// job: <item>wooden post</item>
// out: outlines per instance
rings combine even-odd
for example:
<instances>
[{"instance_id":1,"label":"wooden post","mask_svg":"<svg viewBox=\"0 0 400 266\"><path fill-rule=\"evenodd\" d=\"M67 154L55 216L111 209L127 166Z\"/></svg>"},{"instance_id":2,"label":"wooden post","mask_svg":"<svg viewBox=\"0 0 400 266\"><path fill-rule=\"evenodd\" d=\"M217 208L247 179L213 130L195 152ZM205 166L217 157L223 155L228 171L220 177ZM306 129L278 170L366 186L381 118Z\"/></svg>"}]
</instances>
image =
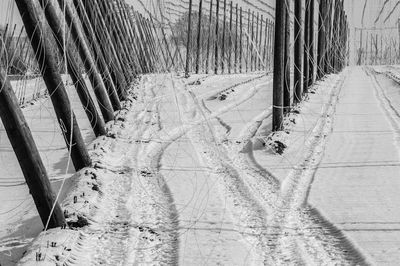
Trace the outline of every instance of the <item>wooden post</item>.
<instances>
[{"instance_id":1,"label":"wooden post","mask_svg":"<svg viewBox=\"0 0 400 266\"><path fill-rule=\"evenodd\" d=\"M48 39L43 37L45 34L42 28L40 20L35 8L35 5L32 0L17 0L16 3L22 18L27 34L30 39L33 50L36 51L35 55L40 67L41 72L50 96L68 148L70 150L72 161L77 171L92 164L74 114L71 107L65 88L60 75L57 70L57 66L54 55L51 50L51 46Z\"/></svg>"},{"instance_id":2,"label":"wooden post","mask_svg":"<svg viewBox=\"0 0 400 266\"><path fill-rule=\"evenodd\" d=\"M130 48L128 55L130 60L128 61L131 71L129 78L130 78L129 82L130 81L139 74L143 72L143 70L139 61L139 57L137 53L136 45L137 43L135 42L128 23L124 16L125 14L123 6L120 0L116 0L114 1L105 1L104 0L105 4L104 8L109 10L114 18L115 23L120 29L120 33L122 33L122 38L125 43L125 47ZM152 67L154 72L156 63L154 58L150 57ZM151 48L151 55L153 55L154 50ZM147 40L150 42L152 41L149 39ZM152 43L149 44L151 47Z\"/></svg>"},{"instance_id":3,"label":"wooden post","mask_svg":"<svg viewBox=\"0 0 400 266\"><path fill-rule=\"evenodd\" d=\"M189 76L189 70L191 46L191 26L192 8L192 0L189 0L189 7L188 26L187 38L186 53L186 62L185 73L185 77L188 78Z\"/></svg>"},{"instance_id":4,"label":"wooden post","mask_svg":"<svg viewBox=\"0 0 400 266\"><path fill-rule=\"evenodd\" d=\"M318 40L318 44L317 65L317 79L321 79L324 74L325 62L326 34L325 24L326 16L326 1L321 1L319 4L319 13Z\"/></svg>"},{"instance_id":5,"label":"wooden post","mask_svg":"<svg viewBox=\"0 0 400 266\"><path fill-rule=\"evenodd\" d=\"M93 7L98 10L98 14L102 14L107 20L106 26L108 30L112 35L112 39L114 42L114 46L119 49L115 52L121 57L121 64L124 63L125 65L124 71L127 83L129 84L137 74L139 72L136 65L134 64L135 60L134 51L133 49L129 49L130 47L128 43L128 34L120 16L120 14L116 9L115 4L110 1L97 1L91 0L94 6ZM149 52L147 52L147 57L149 64L149 70L154 72L154 66Z\"/></svg>"},{"instance_id":6,"label":"wooden post","mask_svg":"<svg viewBox=\"0 0 400 266\"><path fill-rule=\"evenodd\" d=\"M172 63L171 61L173 67L176 68L176 66L174 61L174 57L172 55L169 44L166 37L165 31L163 27L163 25L161 25L160 28L163 36L162 36L167 50L168 54L171 59ZM151 15L150 17L153 22L153 19Z\"/></svg>"},{"instance_id":7,"label":"wooden post","mask_svg":"<svg viewBox=\"0 0 400 266\"><path fill-rule=\"evenodd\" d=\"M285 20L286 16L286 4L287 0L276 0L275 13L275 44L274 61L273 84L273 102L272 125L272 131L279 131L283 129L283 100L284 78L284 57L285 35L286 30L285 29L286 24Z\"/></svg>"},{"instance_id":8,"label":"wooden post","mask_svg":"<svg viewBox=\"0 0 400 266\"><path fill-rule=\"evenodd\" d=\"M5 27L4 31L2 35L1 50L0 54L0 58L3 58L3 55L7 48L7 44L8 40L7 37L9 26L8 22Z\"/></svg>"},{"instance_id":9,"label":"wooden post","mask_svg":"<svg viewBox=\"0 0 400 266\"><path fill-rule=\"evenodd\" d=\"M127 63L131 60L127 56L127 47L125 47L125 42L121 39L120 30L116 24L112 13L105 9L105 2L103 1L85 0L86 5L85 6L87 14L91 14L91 20L101 37L101 42L99 43L109 42L109 45L107 45L110 55L113 59L116 65L123 75L125 83L129 85L130 79L131 66ZM121 93L127 88L125 87L123 88L119 88L119 93Z\"/></svg>"},{"instance_id":10,"label":"wooden post","mask_svg":"<svg viewBox=\"0 0 400 266\"><path fill-rule=\"evenodd\" d=\"M378 63L378 34L376 34L375 41L375 65L379 64Z\"/></svg>"},{"instance_id":11,"label":"wooden post","mask_svg":"<svg viewBox=\"0 0 400 266\"><path fill-rule=\"evenodd\" d=\"M242 11L242 7L240 7L240 44L239 46L240 50L239 63L240 69L240 73L242 73L243 66L243 62L242 58L243 54L243 47L242 43L243 44L242 40L243 30L243 25L242 21L243 17Z\"/></svg>"},{"instance_id":12,"label":"wooden post","mask_svg":"<svg viewBox=\"0 0 400 266\"><path fill-rule=\"evenodd\" d=\"M109 7L107 10L108 1L85 0L86 3L87 13L93 12L95 16L95 20L98 24L102 30L105 38L110 40L112 44L109 45L113 54L120 66L125 77L126 84L129 84L131 80L131 73L133 69L130 63L132 61L130 57L127 52L128 50L126 43L121 32L121 27L116 23L115 13L110 11ZM122 88L123 92L126 88Z\"/></svg>"},{"instance_id":13,"label":"wooden post","mask_svg":"<svg viewBox=\"0 0 400 266\"><path fill-rule=\"evenodd\" d=\"M254 39L255 31L254 26L255 20L255 15L253 10L252 15L251 31L250 48L250 68L252 73L254 70L253 66L254 60L254 54L255 48L254 43L255 43Z\"/></svg>"},{"instance_id":14,"label":"wooden post","mask_svg":"<svg viewBox=\"0 0 400 266\"><path fill-rule=\"evenodd\" d=\"M138 66L136 68L137 73L135 74L143 73L143 68L141 63L140 65L140 60L141 56L140 56L138 36L134 30L134 24L131 17L129 15L130 8L128 4L121 0L117 0L117 5L119 9L120 16L122 21L125 26L128 33L129 41L133 49L132 49L135 61L133 63ZM153 61L158 70L163 69L164 67L160 59L161 57L157 48L155 38L152 33L152 29L149 24L149 20L145 18L144 24L147 36L150 40L152 48L151 53L152 51Z\"/></svg>"},{"instance_id":15,"label":"wooden post","mask_svg":"<svg viewBox=\"0 0 400 266\"><path fill-rule=\"evenodd\" d=\"M265 65L264 66L264 71L267 71L267 58L266 60L267 46L268 32L269 24L268 19L266 19L265 22L265 28L264 32L265 30L264 43L264 47L263 51L262 60Z\"/></svg>"},{"instance_id":16,"label":"wooden post","mask_svg":"<svg viewBox=\"0 0 400 266\"><path fill-rule=\"evenodd\" d=\"M284 108L283 111L285 114L289 112L290 112L291 98L291 76L291 72L290 51L290 0L286 0L285 24L285 43L284 50L285 48L284 59L284 81L283 100L283 104Z\"/></svg>"},{"instance_id":17,"label":"wooden post","mask_svg":"<svg viewBox=\"0 0 400 266\"><path fill-rule=\"evenodd\" d=\"M295 38L294 49L294 92L293 99L296 104L300 103L302 98L302 85L303 73L302 69L303 57L303 44L302 21L302 0L296 0L294 10L295 15L294 24L294 34Z\"/></svg>"},{"instance_id":18,"label":"wooden post","mask_svg":"<svg viewBox=\"0 0 400 266\"><path fill-rule=\"evenodd\" d=\"M107 95L107 91L117 94L116 89L109 72L107 66L102 66L100 58L99 58L97 66L93 57L81 31L81 29L76 20L69 4L69 3L64 0L58 0L60 8L65 6L65 17L66 21L70 26L73 40L76 44L81 58L87 74L88 74L90 80L100 107L105 122L111 121L114 117L112 112L106 111L109 110L113 110L110 100ZM103 74L103 80L102 76L99 72L99 69Z\"/></svg>"},{"instance_id":19,"label":"wooden post","mask_svg":"<svg viewBox=\"0 0 400 266\"><path fill-rule=\"evenodd\" d=\"M274 28L271 21L269 19L268 22L268 31L267 48L266 56L267 66L267 70L270 70L272 58L272 35L274 31Z\"/></svg>"},{"instance_id":20,"label":"wooden post","mask_svg":"<svg viewBox=\"0 0 400 266\"><path fill-rule=\"evenodd\" d=\"M368 63L367 58L368 60L368 31L366 31L365 46L364 61L364 65L367 65ZM392 59L391 55L390 58L391 59Z\"/></svg>"},{"instance_id":21,"label":"wooden post","mask_svg":"<svg viewBox=\"0 0 400 266\"><path fill-rule=\"evenodd\" d=\"M237 73L238 61L238 21L239 19L238 4L236 4L236 9L235 7L236 12L235 31L235 56L234 61L235 59L234 65L235 73Z\"/></svg>"},{"instance_id":22,"label":"wooden post","mask_svg":"<svg viewBox=\"0 0 400 266\"><path fill-rule=\"evenodd\" d=\"M142 22L146 38L149 42L150 46L150 50L154 66L155 70L156 71L160 71L160 70L162 67L160 54L156 53L158 52L154 37L150 28L148 19L142 17Z\"/></svg>"},{"instance_id":23,"label":"wooden post","mask_svg":"<svg viewBox=\"0 0 400 266\"><path fill-rule=\"evenodd\" d=\"M14 58L16 53L18 49L18 47L21 37L22 34L24 29L22 26L19 34L17 38L17 40L15 44L15 48L11 55L8 55L8 65L7 63L8 69L6 71L7 74L10 69L12 65L13 67L14 62Z\"/></svg>"},{"instance_id":24,"label":"wooden post","mask_svg":"<svg viewBox=\"0 0 400 266\"><path fill-rule=\"evenodd\" d=\"M75 87L81 102L89 121L96 136L106 135L105 123L102 117L100 116L87 88L85 81L73 56L73 52L64 36L66 36L64 29L58 17L57 9L52 0L39 0L41 6L44 11L46 17L49 25L50 26L57 41L58 48L61 55L66 54L67 68ZM109 121L114 119L113 111L114 111L108 98L105 92L99 96L104 96L104 98L98 98L103 116ZM97 88L96 96L99 95L97 91L101 88ZM64 43L66 43L66 47L64 47Z\"/></svg>"},{"instance_id":25,"label":"wooden post","mask_svg":"<svg viewBox=\"0 0 400 266\"><path fill-rule=\"evenodd\" d=\"M259 12L257 12L256 25L255 35L254 42L254 46L253 44L254 49L253 50L254 58L253 63L254 61L254 71L258 70L257 69L258 59L258 41L259 23Z\"/></svg>"},{"instance_id":26,"label":"wooden post","mask_svg":"<svg viewBox=\"0 0 400 266\"><path fill-rule=\"evenodd\" d=\"M180 47L178 43L178 40L176 36L175 35L174 31L171 29L173 28L170 22L169 23L169 27L171 31L172 39L174 41L176 49L176 53L178 54L179 59L182 69L186 68L185 67L185 65L181 54ZM183 38L182 41L183 43Z\"/></svg>"},{"instance_id":27,"label":"wooden post","mask_svg":"<svg viewBox=\"0 0 400 266\"><path fill-rule=\"evenodd\" d=\"M382 32L380 37L381 49L381 53L380 60L380 64L383 64L383 41Z\"/></svg>"},{"instance_id":28,"label":"wooden post","mask_svg":"<svg viewBox=\"0 0 400 266\"><path fill-rule=\"evenodd\" d=\"M96 54L96 58L101 64L100 70L108 68L118 92L121 95L127 86L126 80L117 57L116 56L114 47L110 36L104 25L104 21L101 19L96 19L93 11L87 6L83 5L81 0L73 0L74 5L82 24L87 38L92 49ZM119 109L116 95L110 91L108 91L114 108ZM109 45L99 45L102 43L106 43Z\"/></svg>"},{"instance_id":29,"label":"wooden post","mask_svg":"<svg viewBox=\"0 0 400 266\"><path fill-rule=\"evenodd\" d=\"M197 46L196 63L196 74L200 73L199 72L199 62L200 58L201 42L201 31L202 13L202 4L203 0L200 0L199 5L199 9L198 16L199 14L198 22L197 39Z\"/></svg>"},{"instance_id":30,"label":"wooden post","mask_svg":"<svg viewBox=\"0 0 400 266\"><path fill-rule=\"evenodd\" d=\"M331 17L333 6L333 0L326 0L327 2L327 14L325 22L325 30L326 28L325 35L326 39L325 44L325 56L324 73L327 74L331 73L331 21L332 17Z\"/></svg>"},{"instance_id":31,"label":"wooden post","mask_svg":"<svg viewBox=\"0 0 400 266\"><path fill-rule=\"evenodd\" d=\"M165 71L170 71L170 67L168 65L168 60L164 50L161 42L160 39L159 33L158 33L156 28L155 25L152 20L150 20L149 23L150 28L149 29L154 35L157 42L158 48L158 49L161 53L164 61L164 67ZM151 16L149 17L151 18Z\"/></svg>"},{"instance_id":32,"label":"wooden post","mask_svg":"<svg viewBox=\"0 0 400 266\"><path fill-rule=\"evenodd\" d=\"M306 0L305 4L305 8L304 37L304 42L303 69L304 72L303 77L303 92L304 94L308 93L309 79L309 60L310 52L309 48L310 28L310 0Z\"/></svg>"},{"instance_id":33,"label":"wooden post","mask_svg":"<svg viewBox=\"0 0 400 266\"><path fill-rule=\"evenodd\" d=\"M222 42L221 59L221 70L222 74L224 74L225 66L226 53L225 49L225 45L226 29L226 0L224 0L223 20L223 29Z\"/></svg>"},{"instance_id":34,"label":"wooden post","mask_svg":"<svg viewBox=\"0 0 400 266\"><path fill-rule=\"evenodd\" d=\"M219 47L218 43L219 35L219 4L220 0L216 0L216 18L215 35L215 48L214 46L215 51L214 56L215 54L214 70L214 74L218 74L218 65L219 57L218 53Z\"/></svg>"},{"instance_id":35,"label":"wooden post","mask_svg":"<svg viewBox=\"0 0 400 266\"><path fill-rule=\"evenodd\" d=\"M310 5L309 9L310 9L309 13L310 18L309 43L308 47L309 51L309 71L308 86L310 86L314 83L315 67L315 54L314 47L315 21L315 11L314 13L315 7L315 0L310 0Z\"/></svg>"},{"instance_id":36,"label":"wooden post","mask_svg":"<svg viewBox=\"0 0 400 266\"><path fill-rule=\"evenodd\" d=\"M146 33L143 21L143 17L137 12L133 11L133 15L135 18L136 23L136 27L138 31L139 36L141 45L143 49L143 54L145 63L144 68L145 73L150 73L154 71L154 63L151 58L151 49L150 44L146 35Z\"/></svg>"},{"instance_id":37,"label":"wooden post","mask_svg":"<svg viewBox=\"0 0 400 266\"><path fill-rule=\"evenodd\" d=\"M48 228L62 227L65 223L64 215L59 205L55 200L45 167L42 161L38 150L26 121L20 108L16 97L9 81L4 71L1 67L0 72L0 116L9 139L19 163L29 189L29 191L32 196L43 225L48 224Z\"/></svg>"},{"instance_id":38,"label":"wooden post","mask_svg":"<svg viewBox=\"0 0 400 266\"><path fill-rule=\"evenodd\" d=\"M210 51L211 42L212 26L212 16L213 0L211 0L210 3L209 20L208 30L207 43L206 60L205 73L208 74L209 69Z\"/></svg>"},{"instance_id":39,"label":"wooden post","mask_svg":"<svg viewBox=\"0 0 400 266\"><path fill-rule=\"evenodd\" d=\"M80 0L73 0L74 5L83 29L87 40L90 47L94 57L95 61L104 81L107 86L107 90L111 100L114 98L113 106L117 106L116 97L112 97L118 94L114 92L118 89L116 88L121 88L125 87L124 79L121 72L118 71L114 62L104 45L100 45L100 36L94 30L90 22L87 14Z\"/></svg>"},{"instance_id":40,"label":"wooden post","mask_svg":"<svg viewBox=\"0 0 400 266\"><path fill-rule=\"evenodd\" d=\"M233 4L231 0L230 2L230 15L229 32L228 50L228 72L230 75L231 71L232 47L232 28L233 10Z\"/></svg>"},{"instance_id":41,"label":"wooden post","mask_svg":"<svg viewBox=\"0 0 400 266\"><path fill-rule=\"evenodd\" d=\"M260 34L259 38L258 47L257 59L258 63L258 71L262 70L261 69L262 55L262 41L263 25L263 15L261 15L260 26L259 34Z\"/></svg>"},{"instance_id":42,"label":"wooden post","mask_svg":"<svg viewBox=\"0 0 400 266\"><path fill-rule=\"evenodd\" d=\"M250 40L249 33L250 35L250 24L251 26L250 19L250 9L248 9L248 19L247 28L247 32L246 36L247 38L246 47L247 45L246 52L246 57L245 62L246 72L248 72L249 56Z\"/></svg>"},{"instance_id":43,"label":"wooden post","mask_svg":"<svg viewBox=\"0 0 400 266\"><path fill-rule=\"evenodd\" d=\"M114 5L110 5L108 1L103 1L85 0L87 13L92 13L94 21L97 25L99 31L101 28L102 40L104 42L110 41L107 47L117 66L123 74L125 82L125 87L118 88L118 95L110 95L114 109L121 109L120 105L116 101L119 95L120 100L126 99L126 90L132 79L132 74L136 71L132 65L133 60L128 51L125 37L126 33L122 33L121 26L118 24L114 8L113 10ZM115 96L115 102L113 99Z\"/></svg>"},{"instance_id":44,"label":"wooden post","mask_svg":"<svg viewBox=\"0 0 400 266\"><path fill-rule=\"evenodd\" d=\"M341 10L340 1L335 1L334 15L333 22L333 33L332 42L333 42L332 49L332 56L331 60L332 64L332 69L335 73L339 72L338 62L340 45L341 45L340 35L341 21Z\"/></svg>"}]
</instances>

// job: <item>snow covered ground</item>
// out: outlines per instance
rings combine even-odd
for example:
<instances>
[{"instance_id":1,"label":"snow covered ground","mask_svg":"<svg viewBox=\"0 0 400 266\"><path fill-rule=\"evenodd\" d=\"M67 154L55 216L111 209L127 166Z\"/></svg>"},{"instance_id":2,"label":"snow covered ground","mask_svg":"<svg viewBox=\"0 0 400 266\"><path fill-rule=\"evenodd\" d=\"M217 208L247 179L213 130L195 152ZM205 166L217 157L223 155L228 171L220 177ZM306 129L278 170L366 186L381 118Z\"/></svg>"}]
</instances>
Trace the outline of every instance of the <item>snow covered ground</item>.
<instances>
[{"instance_id":1,"label":"snow covered ground","mask_svg":"<svg viewBox=\"0 0 400 266\"><path fill-rule=\"evenodd\" d=\"M39 231L26 228L23 235L19 229L0 241L3 248L0 259L2 265L7 252L14 252L13 243L23 243L18 254L12 254L16 260L27 244L32 243L20 264L31 265L39 253L42 261L36 265L72 264L81 265L135 265L139 264L222 265L345 265L383 264L395 265L400 261L397 210L399 183L399 119L400 104L399 85L385 75L386 67L376 69L380 74L358 68L351 68L338 75L331 75L315 84L307 100L295 109L285 120L286 131L271 135L272 77L261 73L213 76L199 75L185 79L168 74L145 75L131 92L131 97L113 123L108 124L108 136L96 140L88 135L88 146L95 166L83 170L70 179L61 201L72 229L53 229L41 234L32 242ZM17 221L26 227L39 222L32 209L29 214L21 215L23 208L13 204ZM50 169L67 169L56 166L65 160L51 156ZM88 225L83 227L78 225L88 221ZM59 170L54 176L62 176Z\"/></svg>"},{"instance_id":2,"label":"snow covered ground","mask_svg":"<svg viewBox=\"0 0 400 266\"><path fill-rule=\"evenodd\" d=\"M42 229L41 222L21 171L17 160L2 124L0 123L0 232L0 265L13 265L26 249L26 247L39 233ZM53 109L50 98L43 97L45 88L43 81L37 79L33 79L28 81L13 81L12 85L17 95L24 89L27 103L30 96L41 90L42 97L36 99L29 104L24 105L22 109L36 143L49 176L55 189L59 187L63 177L69 177L75 172L72 165L67 166L68 162L68 152ZM92 131L81 104L73 86L68 86L68 91L72 105L84 138L88 145L95 137Z\"/></svg>"}]
</instances>

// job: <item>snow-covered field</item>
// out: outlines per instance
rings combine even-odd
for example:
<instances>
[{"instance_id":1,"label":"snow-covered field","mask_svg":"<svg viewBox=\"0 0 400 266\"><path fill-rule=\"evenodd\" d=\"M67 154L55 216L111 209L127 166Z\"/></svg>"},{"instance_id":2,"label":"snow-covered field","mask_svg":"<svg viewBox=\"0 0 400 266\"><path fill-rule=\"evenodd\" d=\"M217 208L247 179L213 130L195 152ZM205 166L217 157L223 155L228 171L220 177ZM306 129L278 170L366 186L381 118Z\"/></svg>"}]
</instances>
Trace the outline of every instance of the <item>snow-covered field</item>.
<instances>
[{"instance_id":1,"label":"snow-covered field","mask_svg":"<svg viewBox=\"0 0 400 266\"><path fill-rule=\"evenodd\" d=\"M42 229L42 225L17 160L2 124L0 123L0 223L0 265L13 265L26 249L26 246L39 234ZM42 80L36 79L27 81L13 81L12 85L17 95L23 86L26 93L26 100L37 91L41 91L41 97L36 99L30 103L23 106L23 112L30 128L54 188L58 189L64 177L70 177L74 172L72 164L68 164L68 152L49 97L43 97L45 88ZM67 86L73 108L83 135L88 145L95 138L78 97L73 86Z\"/></svg>"},{"instance_id":2,"label":"snow-covered field","mask_svg":"<svg viewBox=\"0 0 400 266\"><path fill-rule=\"evenodd\" d=\"M25 265L35 264L37 254L41 255L41 265L67 264L86 265L136 265L140 264L221 265L331 265L396 264L400 261L398 223L400 213L396 208L399 198L399 119L400 104L399 85L385 75L352 67L337 75L331 75L316 84L306 100L285 119L285 131L271 135L272 77L261 73L213 76L199 75L185 79L169 74L145 75L131 92L131 96L114 122L108 124L108 136L96 139L88 132L86 140L95 166L81 171L68 180L63 190L62 205L67 212L67 219L75 228L49 230L33 240L41 230L41 225L10 149L0 162L15 167L2 175L0 197L6 204L1 207L0 219L6 223L0 234L1 265L11 265L28 249L20 264ZM38 143L51 176L59 180L66 174L70 177L74 172L66 167L66 152L54 123L46 124L36 120L46 103L30 106L36 113L25 110L36 138L47 128L54 139L44 136ZM79 120L84 130L90 132L82 111ZM3 131L2 146L7 147L6 137ZM82 227L77 226L87 221L89 225ZM375 68L382 74L386 68ZM8 181L15 186L6 187Z\"/></svg>"}]
</instances>

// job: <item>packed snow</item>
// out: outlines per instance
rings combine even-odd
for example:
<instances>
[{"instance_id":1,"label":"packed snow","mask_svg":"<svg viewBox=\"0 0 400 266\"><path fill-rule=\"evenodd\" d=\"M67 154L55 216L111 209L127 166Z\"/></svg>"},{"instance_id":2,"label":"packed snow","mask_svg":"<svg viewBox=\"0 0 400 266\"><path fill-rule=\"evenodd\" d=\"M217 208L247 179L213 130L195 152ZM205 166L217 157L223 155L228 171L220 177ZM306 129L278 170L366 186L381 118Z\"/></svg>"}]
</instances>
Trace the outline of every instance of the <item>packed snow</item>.
<instances>
[{"instance_id":1,"label":"packed snow","mask_svg":"<svg viewBox=\"0 0 400 266\"><path fill-rule=\"evenodd\" d=\"M131 88L123 109L116 113L116 120L107 124L107 136L94 139L82 110L76 112L84 130L93 165L76 173L66 166L66 153L52 114L47 120L33 121L33 110L41 114L48 101L33 104L24 109L54 183L54 189L58 190L63 177L67 177L60 200L70 228L50 230L40 233L42 227L21 175L17 169L9 169L2 176L1 183L20 181L19 186L1 187L3 228L0 235L1 265L13 265L21 258L19 265L100 265L136 265L141 264L164 265L357 265L376 264L395 265L400 260L398 226L399 214L397 210L399 183L399 121L400 101L396 67L353 68L326 77L314 85L303 103L295 107L285 118L285 131L271 133L272 76L263 74L195 75L187 79L171 74L145 75ZM9 147L7 158L0 161L5 165L15 164ZM44 128L49 129L46 136L40 135ZM44 150L50 142L55 149ZM8 145L3 131L4 148Z\"/></svg>"}]
</instances>

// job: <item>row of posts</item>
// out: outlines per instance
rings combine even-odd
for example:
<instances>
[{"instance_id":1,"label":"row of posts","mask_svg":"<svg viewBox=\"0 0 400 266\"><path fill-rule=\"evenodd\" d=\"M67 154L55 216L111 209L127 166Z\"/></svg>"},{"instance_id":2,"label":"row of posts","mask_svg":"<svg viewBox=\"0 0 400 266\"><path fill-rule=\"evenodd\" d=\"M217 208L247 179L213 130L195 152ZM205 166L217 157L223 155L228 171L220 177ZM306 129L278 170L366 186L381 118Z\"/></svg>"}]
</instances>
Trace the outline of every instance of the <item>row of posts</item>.
<instances>
[{"instance_id":1,"label":"row of posts","mask_svg":"<svg viewBox=\"0 0 400 266\"><path fill-rule=\"evenodd\" d=\"M214 74L235 73L239 73L252 71L266 71L270 70L272 66L269 62L271 61L273 52L273 39L274 23L267 18L249 9L245 12L237 3L234 7L232 0L228 4L226 0L210 0L210 4L208 10L208 14L204 14L203 10L207 11L203 5L203 0L198 0L198 17L197 21L193 21L192 17L193 11L193 0L189 0L186 51L185 76L187 77L192 73L204 73L208 74L211 68ZM208 35L202 36L203 29L206 29ZM206 48L202 45L206 41ZM192 38L195 32L195 38ZM196 32L193 28L197 28ZM205 26L205 21L208 21Z\"/></svg>"},{"instance_id":2,"label":"row of posts","mask_svg":"<svg viewBox=\"0 0 400 266\"><path fill-rule=\"evenodd\" d=\"M273 114L272 131L283 131L283 123L284 115L290 112L291 108L299 104L315 81L323 79L324 75L340 72L348 62L348 37L349 29L346 15L344 9L343 0L320 0L318 6L318 24L316 29L315 12L316 0L294 0L294 62L293 85L291 90L290 77L291 74L290 69L290 8L291 0L276 0L274 56L273 87ZM315 56L315 48L318 52ZM303 13L303 3L305 8Z\"/></svg>"},{"instance_id":3,"label":"row of posts","mask_svg":"<svg viewBox=\"0 0 400 266\"><path fill-rule=\"evenodd\" d=\"M355 32L356 40L359 40L359 43L357 47L356 58L355 58L357 65L375 65L396 64L400 63L400 19L399 19L397 28L390 27L386 28L355 28ZM394 34L392 30L397 30L399 34Z\"/></svg>"},{"instance_id":4,"label":"row of posts","mask_svg":"<svg viewBox=\"0 0 400 266\"><path fill-rule=\"evenodd\" d=\"M102 136L106 134L105 124L113 120L115 112L122 108L121 102L127 99L127 91L135 78L140 74L153 72L161 67L158 59L161 54L161 45L156 37L156 27L122 0L105 1L101 0L15 0L42 76L49 94L56 116L73 164L77 171L90 166L91 161L57 63L57 56L64 57L67 71L72 81L95 135ZM0 75L0 115L9 138L42 221L49 228L58 227L65 224L64 214L55 199L47 173L29 128L7 75L6 69L1 64ZM76 51L78 51L80 59L90 82L91 88L86 84L79 64L76 60ZM49 26L54 36L47 36ZM90 89L93 89L95 97L91 96ZM59 51L52 49L55 45ZM97 101L98 109L93 101ZM72 40L65 37L70 35Z\"/></svg>"},{"instance_id":5,"label":"row of posts","mask_svg":"<svg viewBox=\"0 0 400 266\"><path fill-rule=\"evenodd\" d=\"M75 169L79 170L92 165L57 64L57 56L64 56L67 71L72 80L88 119L96 136L106 135L105 124L114 119L114 112L121 109L121 102L127 99L127 90L132 82L139 74L166 71L183 66L183 61L176 43L176 53L172 52L163 25L151 17L145 18L122 0L105 1L101 0L15 0L46 86ZM290 19L288 10L290 0L277 0L276 8L275 31L273 22L247 10L247 29L243 23L243 10L236 5L229 3L229 21L227 21L227 1L223 0L223 20L220 27L220 6L222 0L215 0L215 16L213 16L214 0L210 0L210 4L207 42L205 66L203 72L208 73L211 61L209 57L214 57L213 73L267 70L274 50L274 65L273 126L274 130L282 130L283 114L289 112L291 104L289 58ZM314 73L317 72L317 79L321 79L324 74L340 71L345 63L345 54L347 39L347 23L342 1L325 0L320 1L318 33L318 57L314 57L314 0L307 0L305 21L303 25L302 12L302 0L295 0L295 11L294 91L293 100L297 105L314 81ZM46 171L31 133L7 76L5 69L0 67L0 115L43 223L49 228L61 226L65 223L63 212L55 200ZM186 77L193 68L196 73L200 73L202 0L199 0L199 20L197 26L197 49L192 50L191 31L192 0L190 0L186 63L185 67ZM93 99L74 55L77 50L95 95ZM54 38L46 36L48 26L52 29ZM68 32L72 37L72 41L67 40ZM304 29L305 42L300 33ZM96 108L94 100L98 103L100 111ZM59 54L55 54L54 44L57 48ZM210 28L214 19L215 29ZM179 63L174 59L179 54Z\"/></svg>"}]
</instances>

